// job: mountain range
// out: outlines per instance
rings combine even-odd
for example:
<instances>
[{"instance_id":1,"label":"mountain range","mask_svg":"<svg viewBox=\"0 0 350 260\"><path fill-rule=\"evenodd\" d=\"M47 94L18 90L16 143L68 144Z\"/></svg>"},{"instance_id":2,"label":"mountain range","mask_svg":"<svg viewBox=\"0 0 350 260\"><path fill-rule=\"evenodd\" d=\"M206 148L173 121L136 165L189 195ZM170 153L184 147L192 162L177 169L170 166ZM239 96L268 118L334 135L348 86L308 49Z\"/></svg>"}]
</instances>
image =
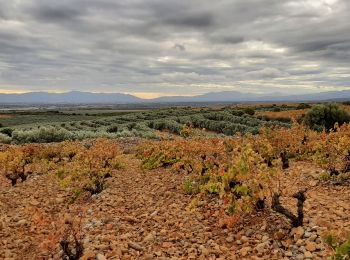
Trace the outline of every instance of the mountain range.
<instances>
[{"instance_id":1,"label":"mountain range","mask_svg":"<svg viewBox=\"0 0 350 260\"><path fill-rule=\"evenodd\" d=\"M202 102L257 102L286 102L319 101L346 100L350 100L350 90L344 90L340 91L333 91L308 94L291 95L273 94L262 94L244 93L236 91L211 92L206 94L191 96L167 96L151 99L143 99L129 94L115 93L97 93L74 91L62 93L36 92L32 92L17 94L0 94L0 104L114 104L149 103L179 103Z\"/></svg>"}]
</instances>

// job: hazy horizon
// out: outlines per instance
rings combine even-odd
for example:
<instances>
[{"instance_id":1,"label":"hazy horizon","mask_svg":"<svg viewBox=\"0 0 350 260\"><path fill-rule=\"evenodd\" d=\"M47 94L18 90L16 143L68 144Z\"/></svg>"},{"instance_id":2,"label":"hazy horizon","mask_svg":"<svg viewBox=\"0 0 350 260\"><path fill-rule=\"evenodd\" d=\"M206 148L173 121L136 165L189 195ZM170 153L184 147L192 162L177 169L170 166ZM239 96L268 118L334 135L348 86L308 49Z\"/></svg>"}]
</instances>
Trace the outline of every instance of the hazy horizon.
<instances>
[{"instance_id":1,"label":"hazy horizon","mask_svg":"<svg viewBox=\"0 0 350 260\"><path fill-rule=\"evenodd\" d=\"M60 92L77 91L111 93L125 93L144 98L153 98L163 96L191 96L210 92L229 91L238 91L246 93L265 93L300 94L350 89L350 21L348 17L350 10L350 2L346 0L289 0L285 1L271 0L221 0L217 1L197 0L178 1L146 0L117 1L109 0L63 0L58 2L51 0L6 1L0 0L0 93L49 92Z\"/></svg>"}]
</instances>

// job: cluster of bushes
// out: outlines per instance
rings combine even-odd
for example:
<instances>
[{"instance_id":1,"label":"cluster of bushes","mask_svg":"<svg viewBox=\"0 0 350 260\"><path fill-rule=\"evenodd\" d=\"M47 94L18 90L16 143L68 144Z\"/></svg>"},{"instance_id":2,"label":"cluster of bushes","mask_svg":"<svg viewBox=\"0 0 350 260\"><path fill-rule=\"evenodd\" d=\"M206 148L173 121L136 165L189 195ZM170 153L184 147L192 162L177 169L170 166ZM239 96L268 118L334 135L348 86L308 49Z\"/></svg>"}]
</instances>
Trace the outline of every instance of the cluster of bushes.
<instances>
[{"instance_id":1,"label":"cluster of bushes","mask_svg":"<svg viewBox=\"0 0 350 260\"><path fill-rule=\"evenodd\" d=\"M350 116L345 110L341 109L338 105L334 104L324 104L322 105L317 105L312 108L308 113L306 113L303 119L303 123L310 128L317 131L321 131L324 129L327 131L333 129L335 124L341 125L345 123L350 123Z\"/></svg>"},{"instance_id":2,"label":"cluster of bushes","mask_svg":"<svg viewBox=\"0 0 350 260\"><path fill-rule=\"evenodd\" d=\"M121 128L120 131L115 132L99 131L91 131L81 130L69 131L64 128L59 128L50 126L27 130L23 129L13 131L10 136L6 134L0 133L0 143L10 144L11 143L17 144L30 143L44 143L61 142L67 140L79 140L101 138L114 138L135 137L139 137L153 139L157 138L157 135L149 128L146 125L138 124L136 128L130 130L126 128Z\"/></svg>"},{"instance_id":3,"label":"cluster of bushes","mask_svg":"<svg viewBox=\"0 0 350 260\"><path fill-rule=\"evenodd\" d=\"M72 133L62 128L58 129L57 129L53 127L44 127L39 129L31 130L17 130L12 132L12 141L15 143L40 143L59 142L72 139Z\"/></svg>"},{"instance_id":4,"label":"cluster of bushes","mask_svg":"<svg viewBox=\"0 0 350 260\"><path fill-rule=\"evenodd\" d=\"M163 119L159 120L154 120L149 122L148 125L150 128L162 131L166 130L172 133L180 135L181 132L184 126L181 124L173 120L170 120Z\"/></svg>"},{"instance_id":5,"label":"cluster of bushes","mask_svg":"<svg viewBox=\"0 0 350 260\"><path fill-rule=\"evenodd\" d=\"M273 118L266 115L258 115L256 118L260 120L267 121L276 121L281 122L287 124L291 124L292 122L291 118L287 117L273 117Z\"/></svg>"}]
</instances>

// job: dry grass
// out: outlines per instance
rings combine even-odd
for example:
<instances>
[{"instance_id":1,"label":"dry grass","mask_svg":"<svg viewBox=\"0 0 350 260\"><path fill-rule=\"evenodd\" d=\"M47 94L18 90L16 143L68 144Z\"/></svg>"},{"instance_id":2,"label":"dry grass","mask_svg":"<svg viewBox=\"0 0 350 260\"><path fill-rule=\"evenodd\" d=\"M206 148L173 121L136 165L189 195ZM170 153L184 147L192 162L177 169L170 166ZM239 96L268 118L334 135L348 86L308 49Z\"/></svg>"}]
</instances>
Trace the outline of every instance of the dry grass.
<instances>
[{"instance_id":1,"label":"dry grass","mask_svg":"<svg viewBox=\"0 0 350 260\"><path fill-rule=\"evenodd\" d=\"M275 112L273 111L267 111L257 112L256 115L268 116L270 118L283 118L298 119L304 115L308 110L309 109L304 109L300 110L291 110Z\"/></svg>"},{"instance_id":2,"label":"dry grass","mask_svg":"<svg viewBox=\"0 0 350 260\"><path fill-rule=\"evenodd\" d=\"M14 116L15 115L7 114L0 114L0 119L13 118Z\"/></svg>"}]
</instances>

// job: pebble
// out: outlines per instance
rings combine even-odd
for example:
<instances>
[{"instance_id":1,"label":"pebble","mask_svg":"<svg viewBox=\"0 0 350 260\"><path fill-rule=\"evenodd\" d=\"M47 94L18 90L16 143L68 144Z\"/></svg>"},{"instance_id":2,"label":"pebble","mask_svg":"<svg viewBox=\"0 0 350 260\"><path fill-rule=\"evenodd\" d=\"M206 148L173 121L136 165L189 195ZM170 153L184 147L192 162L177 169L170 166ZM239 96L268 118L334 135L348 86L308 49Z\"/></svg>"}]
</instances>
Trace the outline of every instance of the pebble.
<instances>
[{"instance_id":1,"label":"pebble","mask_svg":"<svg viewBox=\"0 0 350 260\"><path fill-rule=\"evenodd\" d=\"M128 245L129 247L138 251L143 251L144 249L142 246L137 243L133 242L129 242Z\"/></svg>"},{"instance_id":2,"label":"pebble","mask_svg":"<svg viewBox=\"0 0 350 260\"><path fill-rule=\"evenodd\" d=\"M301 246L305 244L305 241L301 239L299 239L296 241L296 245L300 247Z\"/></svg>"},{"instance_id":3,"label":"pebble","mask_svg":"<svg viewBox=\"0 0 350 260\"><path fill-rule=\"evenodd\" d=\"M28 222L24 219L21 220L16 223L20 226L26 225L27 223Z\"/></svg>"},{"instance_id":4,"label":"pebble","mask_svg":"<svg viewBox=\"0 0 350 260\"><path fill-rule=\"evenodd\" d=\"M262 237L262 241L265 242L269 240L269 237L265 235Z\"/></svg>"},{"instance_id":5,"label":"pebble","mask_svg":"<svg viewBox=\"0 0 350 260\"><path fill-rule=\"evenodd\" d=\"M234 241L234 237L232 236L228 236L226 239L226 240L228 243L232 243Z\"/></svg>"},{"instance_id":6,"label":"pebble","mask_svg":"<svg viewBox=\"0 0 350 260\"><path fill-rule=\"evenodd\" d=\"M149 242L154 240L154 235L151 233L148 234L148 235L144 237L143 241L145 242Z\"/></svg>"},{"instance_id":7,"label":"pebble","mask_svg":"<svg viewBox=\"0 0 350 260\"><path fill-rule=\"evenodd\" d=\"M308 242L307 240L305 247L308 251L313 252L316 250L316 244L313 242Z\"/></svg>"},{"instance_id":8,"label":"pebble","mask_svg":"<svg viewBox=\"0 0 350 260\"><path fill-rule=\"evenodd\" d=\"M254 230L252 229L248 229L245 233L245 234L247 237L251 237L254 233Z\"/></svg>"},{"instance_id":9,"label":"pebble","mask_svg":"<svg viewBox=\"0 0 350 260\"><path fill-rule=\"evenodd\" d=\"M89 251L85 253L80 259L81 260L91 260L95 259L95 253L91 251Z\"/></svg>"},{"instance_id":10,"label":"pebble","mask_svg":"<svg viewBox=\"0 0 350 260\"><path fill-rule=\"evenodd\" d=\"M297 240L302 238L304 234L304 230L303 227L296 227L298 228L293 228L291 232L292 235L294 235L294 240L297 241Z\"/></svg>"},{"instance_id":11,"label":"pebble","mask_svg":"<svg viewBox=\"0 0 350 260\"><path fill-rule=\"evenodd\" d=\"M305 251L304 253L304 257L307 258L313 258L313 254L310 252L309 251Z\"/></svg>"},{"instance_id":12,"label":"pebble","mask_svg":"<svg viewBox=\"0 0 350 260\"><path fill-rule=\"evenodd\" d=\"M239 250L241 256L244 257L246 256L251 252L252 248L250 247L244 247Z\"/></svg>"},{"instance_id":13,"label":"pebble","mask_svg":"<svg viewBox=\"0 0 350 260\"><path fill-rule=\"evenodd\" d=\"M240 240L244 243L248 242L249 240L249 238L245 236L242 236Z\"/></svg>"}]
</instances>

